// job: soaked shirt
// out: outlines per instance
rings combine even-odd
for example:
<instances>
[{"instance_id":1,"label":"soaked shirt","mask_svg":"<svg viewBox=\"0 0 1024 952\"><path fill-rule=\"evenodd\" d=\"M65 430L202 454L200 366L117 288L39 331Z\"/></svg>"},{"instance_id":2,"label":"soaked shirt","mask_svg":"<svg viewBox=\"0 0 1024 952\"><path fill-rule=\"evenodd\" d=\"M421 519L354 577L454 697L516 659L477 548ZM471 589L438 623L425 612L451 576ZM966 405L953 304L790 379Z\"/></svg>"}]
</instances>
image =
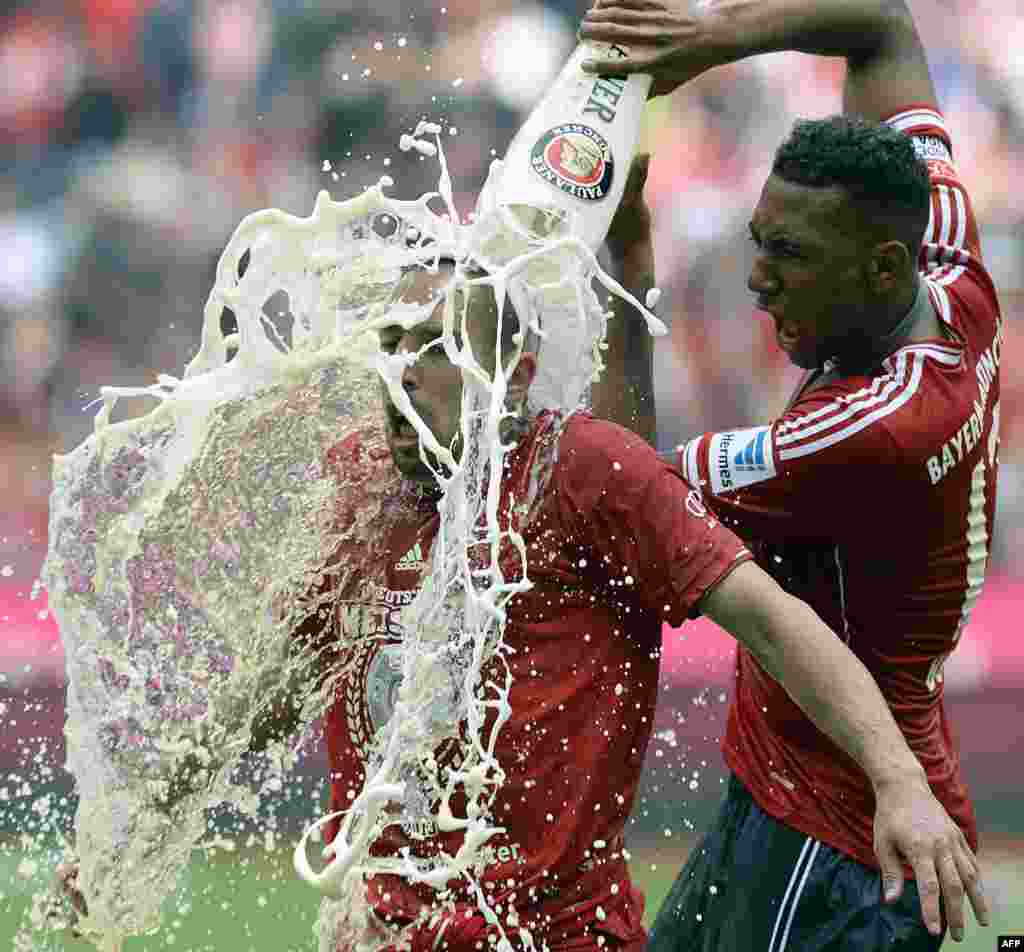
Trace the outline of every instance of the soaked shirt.
<instances>
[{"instance_id":1,"label":"soaked shirt","mask_svg":"<svg viewBox=\"0 0 1024 952\"><path fill-rule=\"evenodd\" d=\"M563 424L545 414L509 457L500 512L524 534L532 588L510 601L505 635L512 676L511 717L499 734L496 755L507 775L494 804L492 819L506 829L485 846L489 862L482 882L490 901L517 909L520 923L551 948L592 947L602 934L623 941L642 942L642 898L630 883L623 853L623 828L631 809L653 721L662 623L682 624L705 593L750 553L702 507L694 490L637 436L615 425L576 413ZM327 720L334 809L344 809L363 786L364 760L374 737L392 712L400 680L398 647L437 528L437 512L413 511L393 525L376 565L341 595L337 620L349 667ZM411 919L433 894L390 876L377 876L371 888L379 914ZM386 854L407 847L420 856L441 848L453 855L462 836L401 828L391 825L375 851ZM345 465L383 465L361 457L355 444L342 448ZM434 754L442 767L458 757L458 744L449 741ZM509 492L517 501L537 497L529 512L508 509ZM506 577L516 576L516 560L508 559ZM445 941L457 949L462 943L449 931ZM465 884L452 883L457 899Z\"/></svg>"},{"instance_id":2,"label":"soaked shirt","mask_svg":"<svg viewBox=\"0 0 1024 952\"><path fill-rule=\"evenodd\" d=\"M932 175L932 209L919 263L923 292L940 320L945 336L899 348L868 374L843 376L832 369L814 372L802 383L785 414L770 425L704 435L688 443L681 452L683 474L702 489L704 502L754 547L759 563L792 593L808 601L866 665L879 684L910 746L925 768L933 791L975 847L976 823L943 707L943 663L956 647L982 589L992 535L998 463L999 379L1002 327L995 288L982 262L978 231L968 196L953 164L949 133L941 116L930 109L906 108L887 122L910 136ZM726 761L769 814L877 868L872 842L873 792L862 770L814 726L742 646L737 660L736 689L723 748Z\"/></svg>"}]
</instances>

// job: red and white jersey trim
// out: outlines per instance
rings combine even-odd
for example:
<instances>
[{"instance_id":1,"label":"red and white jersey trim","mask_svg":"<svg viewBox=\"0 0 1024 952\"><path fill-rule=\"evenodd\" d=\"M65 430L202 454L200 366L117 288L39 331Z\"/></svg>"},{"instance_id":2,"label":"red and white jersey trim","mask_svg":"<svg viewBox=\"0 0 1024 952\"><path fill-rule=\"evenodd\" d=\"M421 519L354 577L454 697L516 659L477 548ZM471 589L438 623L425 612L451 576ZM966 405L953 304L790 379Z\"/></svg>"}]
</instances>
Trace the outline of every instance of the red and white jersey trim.
<instances>
[{"instance_id":1,"label":"red and white jersey trim","mask_svg":"<svg viewBox=\"0 0 1024 952\"><path fill-rule=\"evenodd\" d=\"M947 324L952 324L952 309L947 290L929 277L925 278L926 286L940 316L943 322Z\"/></svg>"},{"instance_id":2,"label":"red and white jersey trim","mask_svg":"<svg viewBox=\"0 0 1024 952\"><path fill-rule=\"evenodd\" d=\"M932 109L924 108L913 108L896 114L885 120L888 125L902 132L912 134L912 130L923 129L927 127L939 129L948 141L952 141L948 127L942 115Z\"/></svg>"},{"instance_id":3,"label":"red and white jersey trim","mask_svg":"<svg viewBox=\"0 0 1024 952\"><path fill-rule=\"evenodd\" d=\"M921 380L924 356L902 352L896 358L893 372L875 379L872 384L869 395L861 399L848 402L849 397L831 404L833 415L809 426L800 426L800 420L793 421L797 426L778 440L780 461L803 457L835 445L855 435L873 423L897 411L917 392ZM808 441L812 437L827 430L833 430L819 439ZM840 429L832 429L841 423Z\"/></svg>"},{"instance_id":4,"label":"red and white jersey trim","mask_svg":"<svg viewBox=\"0 0 1024 952\"><path fill-rule=\"evenodd\" d=\"M931 359L948 366L957 366L962 358L958 351L933 345L923 345L903 349L888 359L884 365L889 372L874 379L870 386L833 402L807 415L783 422L777 427L776 442L780 462L806 456L836 445L900 409L918 392L926 360Z\"/></svg>"},{"instance_id":5,"label":"red and white jersey trim","mask_svg":"<svg viewBox=\"0 0 1024 952\"><path fill-rule=\"evenodd\" d=\"M928 226L923 238L920 263L922 269L933 280L943 284L952 283L963 274L971 257L966 247L968 219L967 201L963 188L946 184L935 184L933 188L933 198Z\"/></svg>"}]
</instances>

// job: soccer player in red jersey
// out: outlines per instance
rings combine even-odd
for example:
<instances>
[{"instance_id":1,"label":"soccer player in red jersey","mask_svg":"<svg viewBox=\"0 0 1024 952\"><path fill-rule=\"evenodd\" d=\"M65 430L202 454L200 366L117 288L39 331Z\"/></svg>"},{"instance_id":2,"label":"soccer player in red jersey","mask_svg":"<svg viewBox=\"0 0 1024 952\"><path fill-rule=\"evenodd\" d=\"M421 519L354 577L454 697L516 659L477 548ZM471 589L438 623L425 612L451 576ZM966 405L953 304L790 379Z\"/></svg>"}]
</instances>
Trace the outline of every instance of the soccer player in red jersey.
<instances>
[{"instance_id":1,"label":"soccer player in red jersey","mask_svg":"<svg viewBox=\"0 0 1024 952\"><path fill-rule=\"evenodd\" d=\"M784 413L768 425L703 435L680 447L679 466L712 512L743 538L784 588L809 602L872 672L933 790L974 849L978 833L943 706L942 663L955 648L983 586L992 531L998 461L999 377L1002 325L995 288L982 262L978 231L912 17L901 0L723 0L694 9L678 0L599 0L580 30L585 39L620 42L631 57L601 67L602 73L650 72L663 93L708 69L765 51L792 50L847 58L843 116L800 122L780 148L749 225L756 252L747 285L775 324L778 344L806 373ZM807 719L752 655L741 647L723 752L733 778L718 822L681 874L657 918L651 946L661 950L800 949L936 949L943 937L921 924L938 922L940 876L956 867L973 900L975 871L961 868L955 850L939 846L934 871L903 887L908 869L871 833L875 799L866 775ZM944 922L956 940L963 935L962 894L943 894Z\"/></svg>"}]
</instances>

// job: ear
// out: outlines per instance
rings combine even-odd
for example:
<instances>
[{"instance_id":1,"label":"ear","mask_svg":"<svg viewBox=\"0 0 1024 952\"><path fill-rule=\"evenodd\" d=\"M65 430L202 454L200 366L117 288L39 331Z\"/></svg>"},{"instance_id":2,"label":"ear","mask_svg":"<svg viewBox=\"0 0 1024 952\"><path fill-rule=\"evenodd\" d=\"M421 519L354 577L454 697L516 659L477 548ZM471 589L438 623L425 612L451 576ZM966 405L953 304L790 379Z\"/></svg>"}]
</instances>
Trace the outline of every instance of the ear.
<instances>
[{"instance_id":1,"label":"ear","mask_svg":"<svg viewBox=\"0 0 1024 952\"><path fill-rule=\"evenodd\" d=\"M904 243L897 241L888 241L874 246L871 258L869 276L872 288L876 293L887 294L904 285L908 276L913 270L914 263L910 251Z\"/></svg>"},{"instance_id":2,"label":"ear","mask_svg":"<svg viewBox=\"0 0 1024 952\"><path fill-rule=\"evenodd\" d=\"M530 351L524 351L520 356L518 361L510 373L508 378L507 401L510 406L519 406L525 401L527 393L536 373L537 365L537 355Z\"/></svg>"}]
</instances>

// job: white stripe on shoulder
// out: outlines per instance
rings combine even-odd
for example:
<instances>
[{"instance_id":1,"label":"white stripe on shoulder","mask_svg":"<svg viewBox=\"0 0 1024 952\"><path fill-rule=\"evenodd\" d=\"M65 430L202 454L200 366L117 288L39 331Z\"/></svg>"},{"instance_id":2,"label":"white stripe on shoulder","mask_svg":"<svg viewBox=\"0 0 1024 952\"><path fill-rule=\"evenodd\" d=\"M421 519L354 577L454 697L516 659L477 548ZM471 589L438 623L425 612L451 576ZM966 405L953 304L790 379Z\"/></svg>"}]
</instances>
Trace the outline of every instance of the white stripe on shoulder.
<instances>
[{"instance_id":1,"label":"white stripe on shoulder","mask_svg":"<svg viewBox=\"0 0 1024 952\"><path fill-rule=\"evenodd\" d=\"M886 120L886 124L902 132L924 126L937 127L949 138L949 132L948 127L943 117L935 111L927 109L912 109L900 113Z\"/></svg>"},{"instance_id":2,"label":"white stripe on shoulder","mask_svg":"<svg viewBox=\"0 0 1024 952\"><path fill-rule=\"evenodd\" d=\"M819 408L809 413L790 419L778 425L777 430L777 443L786 442L789 438L781 439L783 435L796 430L820 420L824 417L843 411L853 401L877 396L882 387L886 385L889 376L881 375L873 379L870 385L852 393L844 396L839 400Z\"/></svg>"},{"instance_id":3,"label":"white stripe on shoulder","mask_svg":"<svg viewBox=\"0 0 1024 952\"><path fill-rule=\"evenodd\" d=\"M852 394L842 396L833 402L807 415L780 426L776 442L777 447L789 446L850 420L858 415L891 401L906 383L906 360L901 351L892 371L875 377L870 386ZM780 435L783 428L787 430L786 435Z\"/></svg>"},{"instance_id":4,"label":"white stripe on shoulder","mask_svg":"<svg viewBox=\"0 0 1024 952\"><path fill-rule=\"evenodd\" d=\"M941 320L946 324L951 324L951 307L947 290L931 277L926 277L925 282L934 304L936 305Z\"/></svg>"},{"instance_id":5,"label":"white stripe on shoulder","mask_svg":"<svg viewBox=\"0 0 1024 952\"><path fill-rule=\"evenodd\" d=\"M929 259L933 258L937 252L940 264L942 256L954 259L953 263L962 263L956 260L958 255L969 256L963 247L966 239L968 219L966 199L962 188L945 184L937 184L932 187L939 200L939 211L937 219L933 205L930 210L929 223L922 241L929 253ZM956 227L953 232L954 218Z\"/></svg>"},{"instance_id":6,"label":"white stripe on shoulder","mask_svg":"<svg viewBox=\"0 0 1024 952\"><path fill-rule=\"evenodd\" d=\"M939 216L932 235L940 246L950 246L952 216L949 186L939 185L935 188L939 201Z\"/></svg>"},{"instance_id":7,"label":"white stripe on shoulder","mask_svg":"<svg viewBox=\"0 0 1024 952\"><path fill-rule=\"evenodd\" d=\"M957 349L934 344L921 344L907 346L903 351L910 353L919 354L926 358L947 366L958 366L962 361L962 354Z\"/></svg>"},{"instance_id":8,"label":"white stripe on shoulder","mask_svg":"<svg viewBox=\"0 0 1024 952\"><path fill-rule=\"evenodd\" d=\"M871 411L858 416L842 428L829 433L816 441L788 447L779 451L780 461L803 457L828 448L848 439L878 421L897 411L913 397L919 388L925 359L923 355L904 351L899 353L895 361L896 371L893 375L893 386L889 388L885 400L876 399L877 406ZM804 439L809 433L796 433L792 441ZM908 380L906 367L909 357L910 373ZM868 402L859 408L858 413L867 408Z\"/></svg>"},{"instance_id":9,"label":"white stripe on shoulder","mask_svg":"<svg viewBox=\"0 0 1024 952\"><path fill-rule=\"evenodd\" d=\"M956 205L957 215L957 229L954 239L954 246L959 250L963 249L966 238L968 217L966 200L963 188L957 187L951 189L952 194Z\"/></svg>"}]
</instances>

